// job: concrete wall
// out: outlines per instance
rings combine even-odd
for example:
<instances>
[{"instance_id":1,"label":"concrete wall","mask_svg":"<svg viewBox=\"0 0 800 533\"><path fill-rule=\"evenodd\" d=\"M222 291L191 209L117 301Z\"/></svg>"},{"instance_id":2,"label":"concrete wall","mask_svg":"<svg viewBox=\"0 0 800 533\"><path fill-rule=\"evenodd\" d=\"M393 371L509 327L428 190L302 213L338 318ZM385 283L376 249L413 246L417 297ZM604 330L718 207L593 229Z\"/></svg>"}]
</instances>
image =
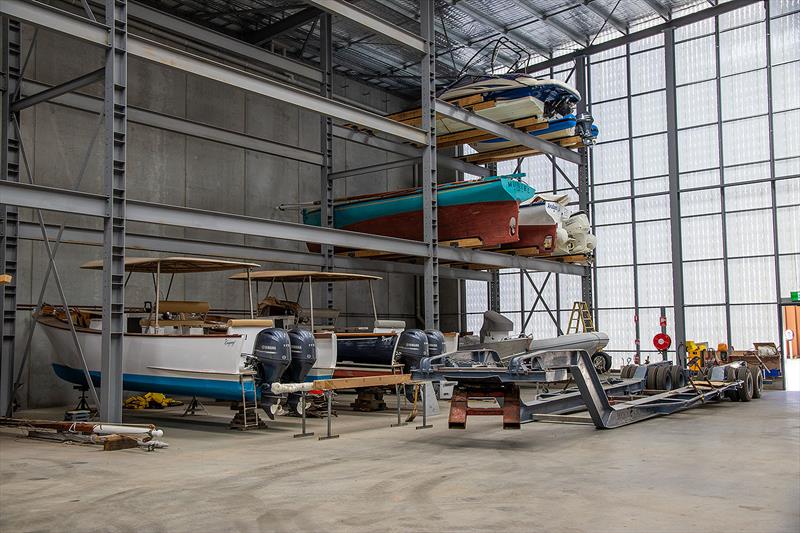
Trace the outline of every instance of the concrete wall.
<instances>
[{"instance_id":1,"label":"concrete wall","mask_svg":"<svg viewBox=\"0 0 800 533\"><path fill-rule=\"evenodd\" d=\"M127 190L128 198L298 222L301 215L296 211L279 211L274 208L282 202L304 202L320 199L318 167L135 124L129 124ZM129 63L129 104L314 150L319 148L319 115L132 57ZM89 142L98 127L98 117L90 113L44 103L24 111L21 118L24 143L36 183L91 192L102 192L103 135L96 142L84 177L79 185L75 181ZM99 49L40 29L25 77L47 84L57 84L102 66L103 58ZM69 404L77 398L71 386L57 379L50 368L50 346L42 332L36 332L19 400L31 407ZM58 251L58 267L70 305L100 305L101 272L79 271L80 263L101 257L100 247L65 245ZM222 273L176 277L170 297L174 299L206 299L215 308L245 308L246 284L228 281ZM390 274L374 286L379 316L404 319L412 325L415 312L414 277ZM46 252L40 242L23 241L19 249L18 304L36 303L47 262ZM128 231L306 251L303 243L172 227L157 227L131 223ZM409 168L369 174L335 182L337 196L387 190L413 185ZM351 284L336 287L336 306L348 315L341 325L363 325L371 322L371 305L367 288ZM335 79L335 92L387 112L407 105L391 95L347 79ZM336 139L333 165L338 170L385 162L394 155ZM153 299L152 282L148 276L135 273L127 287L126 305L138 305ZM74 215L45 213L46 222L100 228L100 220ZM31 321L29 311L18 312L18 362ZM46 290L46 302L59 303L52 279ZM23 27L24 55L31 47L32 28ZM102 95L101 83L84 89L87 94ZM287 265L263 265L267 268L287 268ZM33 220L33 213L23 213L24 219ZM129 251L129 255L152 255L139 252Z\"/></svg>"}]
</instances>

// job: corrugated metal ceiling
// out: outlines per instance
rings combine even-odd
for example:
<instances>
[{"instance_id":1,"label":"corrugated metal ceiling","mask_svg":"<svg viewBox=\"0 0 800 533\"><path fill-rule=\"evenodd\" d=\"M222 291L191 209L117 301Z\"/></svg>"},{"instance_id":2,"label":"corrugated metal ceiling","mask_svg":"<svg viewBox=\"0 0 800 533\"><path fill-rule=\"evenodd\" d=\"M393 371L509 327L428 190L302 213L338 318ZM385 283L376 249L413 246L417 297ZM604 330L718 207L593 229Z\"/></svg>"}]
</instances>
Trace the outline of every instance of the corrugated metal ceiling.
<instances>
[{"instance_id":1,"label":"corrugated metal ceiling","mask_svg":"<svg viewBox=\"0 0 800 533\"><path fill-rule=\"evenodd\" d=\"M659 17L654 7L674 10L697 4L701 0L437 0L437 76L445 82L454 79L464 72L476 73L507 69L541 61L544 54L559 54L577 49L594 40L615 37L626 27ZM412 91L418 87L419 59L416 53L341 17L335 17L333 26L334 62L337 71L391 90ZM252 39L255 33L309 8L308 4L295 0L143 0L149 5L245 40ZM309 17L303 23L261 45L313 63L319 60L319 29L315 18ZM418 33L419 6L416 0L353 0L354 4L373 14L410 31ZM612 20L605 22L610 12Z\"/></svg>"}]
</instances>

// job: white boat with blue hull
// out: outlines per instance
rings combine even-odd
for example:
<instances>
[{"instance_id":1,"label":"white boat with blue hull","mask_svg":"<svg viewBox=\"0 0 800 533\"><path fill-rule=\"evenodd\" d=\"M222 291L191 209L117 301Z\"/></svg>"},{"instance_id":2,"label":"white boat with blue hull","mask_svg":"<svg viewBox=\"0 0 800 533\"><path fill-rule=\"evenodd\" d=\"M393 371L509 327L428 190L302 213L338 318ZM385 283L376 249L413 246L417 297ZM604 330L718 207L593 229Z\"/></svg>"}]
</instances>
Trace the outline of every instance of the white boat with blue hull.
<instances>
[{"instance_id":1,"label":"white boat with blue hull","mask_svg":"<svg viewBox=\"0 0 800 533\"><path fill-rule=\"evenodd\" d=\"M209 314L209 303L199 301L178 301L156 298L154 308L139 320L137 328L129 327L123 338L123 388L130 391L153 392L228 400L242 400L243 390L252 399L254 390L260 398L264 363L259 357L260 333L274 329L277 321L270 318L231 318ZM46 306L35 317L53 347L52 366L57 376L74 384L87 385L81 351L92 382L97 386L102 386L101 365L101 315L88 309L71 308L69 315L61 308ZM160 293L159 276L163 274L251 269L260 265L249 263L191 258L128 258L125 265L128 272L156 273L156 293ZM331 378L336 364L336 339L334 333L318 333L313 336L316 347L314 366L302 378L309 381ZM82 267L91 269L103 268L101 262L91 262ZM69 320L75 325L75 337L71 332Z\"/></svg>"}]
</instances>

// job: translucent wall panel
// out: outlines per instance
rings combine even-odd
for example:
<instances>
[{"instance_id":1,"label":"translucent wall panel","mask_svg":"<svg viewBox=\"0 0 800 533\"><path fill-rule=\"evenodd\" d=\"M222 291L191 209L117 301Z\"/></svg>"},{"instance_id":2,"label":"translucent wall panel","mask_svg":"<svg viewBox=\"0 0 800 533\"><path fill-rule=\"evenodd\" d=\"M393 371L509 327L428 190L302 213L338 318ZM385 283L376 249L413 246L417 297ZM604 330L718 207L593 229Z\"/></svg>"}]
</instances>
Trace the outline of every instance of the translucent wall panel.
<instances>
[{"instance_id":1,"label":"translucent wall panel","mask_svg":"<svg viewBox=\"0 0 800 533\"><path fill-rule=\"evenodd\" d=\"M591 97L594 102L598 102L611 99L625 96L627 94L626 65L624 57L599 63L592 63L590 67L591 93Z\"/></svg>"},{"instance_id":2,"label":"translucent wall panel","mask_svg":"<svg viewBox=\"0 0 800 533\"><path fill-rule=\"evenodd\" d=\"M500 308L502 312L515 311L519 311L521 308L520 293L520 282L519 277L516 273L511 275L500 275Z\"/></svg>"},{"instance_id":3,"label":"translucent wall panel","mask_svg":"<svg viewBox=\"0 0 800 533\"><path fill-rule=\"evenodd\" d=\"M635 54L630 56L631 79L631 94L637 94L664 88L665 80L664 49L658 48L646 52Z\"/></svg>"},{"instance_id":4,"label":"translucent wall panel","mask_svg":"<svg viewBox=\"0 0 800 533\"><path fill-rule=\"evenodd\" d=\"M772 216L771 210L754 210L729 213L726 217L726 226L728 253L728 257L742 257L756 255L773 254L773 239Z\"/></svg>"},{"instance_id":5,"label":"translucent wall panel","mask_svg":"<svg viewBox=\"0 0 800 533\"><path fill-rule=\"evenodd\" d=\"M721 304L725 302L724 266L722 260L716 261L703 261L687 262L683 264L684 286L684 300L686 305L717 304Z\"/></svg>"},{"instance_id":6,"label":"translucent wall panel","mask_svg":"<svg viewBox=\"0 0 800 533\"><path fill-rule=\"evenodd\" d=\"M790 62L772 67L772 86L773 110L777 112L795 108L800 105L798 94L800 94L800 61Z\"/></svg>"},{"instance_id":7,"label":"translucent wall panel","mask_svg":"<svg viewBox=\"0 0 800 533\"><path fill-rule=\"evenodd\" d=\"M776 160L775 163L775 176L797 176L800 172L800 158L790 158L792 159Z\"/></svg>"},{"instance_id":8,"label":"translucent wall panel","mask_svg":"<svg viewBox=\"0 0 800 533\"><path fill-rule=\"evenodd\" d=\"M666 195L658 195L639 198L635 198L635 204L637 221L642 221L669 218L669 197Z\"/></svg>"},{"instance_id":9,"label":"translucent wall panel","mask_svg":"<svg viewBox=\"0 0 800 533\"><path fill-rule=\"evenodd\" d=\"M551 338L558 335L558 331L555 324L546 311L535 311L532 316L525 329L525 334L533 335L534 338ZM565 329L566 325L561 326ZM527 312L525 316L527 319Z\"/></svg>"},{"instance_id":10,"label":"translucent wall panel","mask_svg":"<svg viewBox=\"0 0 800 533\"><path fill-rule=\"evenodd\" d=\"M628 137L628 124L627 99L621 99L608 102L592 105L591 110L592 115L596 123L600 129L600 135L599 139L604 142L617 140Z\"/></svg>"},{"instance_id":11,"label":"translucent wall panel","mask_svg":"<svg viewBox=\"0 0 800 533\"><path fill-rule=\"evenodd\" d=\"M722 111L722 120L730 120L768 113L767 69L755 71L723 78L721 79Z\"/></svg>"},{"instance_id":12,"label":"translucent wall panel","mask_svg":"<svg viewBox=\"0 0 800 533\"><path fill-rule=\"evenodd\" d=\"M800 178L792 178L790 179L784 179L776 182L776 204L779 206L786 206L796 204L800 204Z\"/></svg>"},{"instance_id":13,"label":"translucent wall panel","mask_svg":"<svg viewBox=\"0 0 800 533\"><path fill-rule=\"evenodd\" d=\"M720 74L724 76L755 69L766 66L766 31L763 23L747 26L720 33Z\"/></svg>"},{"instance_id":14,"label":"translucent wall panel","mask_svg":"<svg viewBox=\"0 0 800 533\"><path fill-rule=\"evenodd\" d=\"M667 262L671 261L670 228L670 222L666 221L659 221L636 223L636 230L637 262L640 264L644 263Z\"/></svg>"},{"instance_id":15,"label":"translucent wall panel","mask_svg":"<svg viewBox=\"0 0 800 533\"><path fill-rule=\"evenodd\" d=\"M686 329L686 336L687 340L692 340L696 342L710 342L714 347L721 342L725 342L727 337L725 308L722 306L705 306L703 307L691 307L685 309Z\"/></svg>"},{"instance_id":16,"label":"translucent wall panel","mask_svg":"<svg viewBox=\"0 0 800 533\"><path fill-rule=\"evenodd\" d=\"M681 219L682 229L682 254L684 260L709 259L715 259L723 256L721 215L704 216Z\"/></svg>"},{"instance_id":17,"label":"translucent wall panel","mask_svg":"<svg viewBox=\"0 0 800 533\"><path fill-rule=\"evenodd\" d=\"M626 182L606 185L595 185L594 190L594 200L600 200L625 197L629 196L631 192L630 187L630 182Z\"/></svg>"},{"instance_id":18,"label":"translucent wall panel","mask_svg":"<svg viewBox=\"0 0 800 533\"><path fill-rule=\"evenodd\" d=\"M780 294L781 298L789 298L792 291L800 290L800 255L780 256L780 265L781 287Z\"/></svg>"},{"instance_id":19,"label":"translucent wall panel","mask_svg":"<svg viewBox=\"0 0 800 533\"><path fill-rule=\"evenodd\" d=\"M765 10L763 4L756 3L719 16L719 23L721 31L759 21L764 20L765 16Z\"/></svg>"},{"instance_id":20,"label":"translucent wall panel","mask_svg":"<svg viewBox=\"0 0 800 533\"><path fill-rule=\"evenodd\" d=\"M726 207L726 211L754 210L760 208L767 208L771 207L771 191L769 182L762 182L749 185L727 187L725 190Z\"/></svg>"},{"instance_id":21,"label":"translucent wall panel","mask_svg":"<svg viewBox=\"0 0 800 533\"><path fill-rule=\"evenodd\" d=\"M777 209L778 238L779 248L779 252L783 254L790 253L800 253L800 207L796 206L782 207Z\"/></svg>"},{"instance_id":22,"label":"translucent wall panel","mask_svg":"<svg viewBox=\"0 0 800 533\"><path fill-rule=\"evenodd\" d=\"M765 180L770 178L770 167L768 162L758 163L729 167L725 168L725 174L724 178L726 183L733 183L747 181Z\"/></svg>"},{"instance_id":23,"label":"translucent wall panel","mask_svg":"<svg viewBox=\"0 0 800 533\"><path fill-rule=\"evenodd\" d=\"M659 264L657 265L640 265L637 270L638 274L638 290L639 306L645 307L656 306L671 306L673 302L672 279L672 270L670 264Z\"/></svg>"},{"instance_id":24,"label":"translucent wall panel","mask_svg":"<svg viewBox=\"0 0 800 533\"><path fill-rule=\"evenodd\" d=\"M630 179L629 154L628 141L618 141L610 143L602 143L595 146L592 150L593 176L595 184L612 182L626 180Z\"/></svg>"},{"instance_id":25,"label":"translucent wall panel","mask_svg":"<svg viewBox=\"0 0 800 533\"><path fill-rule=\"evenodd\" d=\"M679 168L680 172L686 172L717 167L719 163L718 145L717 141L718 137L717 126L707 126L678 131L679 157Z\"/></svg>"},{"instance_id":26,"label":"translucent wall panel","mask_svg":"<svg viewBox=\"0 0 800 533\"><path fill-rule=\"evenodd\" d=\"M800 13L793 13L793 14L778 18L771 21L771 32L772 60L773 64L777 64L800 59Z\"/></svg>"},{"instance_id":27,"label":"translucent wall panel","mask_svg":"<svg viewBox=\"0 0 800 533\"><path fill-rule=\"evenodd\" d=\"M483 317L482 313L478 314L467 314L466 319L466 324L467 330L477 335L480 330L482 326L483 321ZM468 304L469 305L468 309L474 308Z\"/></svg>"},{"instance_id":28,"label":"translucent wall panel","mask_svg":"<svg viewBox=\"0 0 800 533\"><path fill-rule=\"evenodd\" d=\"M630 222L631 219L630 200L621 200L619 201L598 203L594 205L594 221L596 225L607 224L611 224L625 222Z\"/></svg>"},{"instance_id":29,"label":"translucent wall panel","mask_svg":"<svg viewBox=\"0 0 800 533\"><path fill-rule=\"evenodd\" d=\"M800 109L797 110L784 112L774 114L774 128L775 134L774 138L775 154L775 158L783 158L800 156Z\"/></svg>"},{"instance_id":30,"label":"translucent wall panel","mask_svg":"<svg viewBox=\"0 0 800 533\"><path fill-rule=\"evenodd\" d=\"M753 305L751 306L732 306L730 311L731 315L731 323L737 326L731 330L732 339L730 339L732 346L736 349L752 349L753 342L778 342L777 335L778 318L775 305Z\"/></svg>"},{"instance_id":31,"label":"translucent wall panel","mask_svg":"<svg viewBox=\"0 0 800 533\"><path fill-rule=\"evenodd\" d=\"M634 136L638 136L666 131L666 99L664 90L656 92L632 97L631 105L632 115L634 119L632 126L632 132Z\"/></svg>"},{"instance_id":32,"label":"translucent wall panel","mask_svg":"<svg viewBox=\"0 0 800 533\"><path fill-rule=\"evenodd\" d=\"M686 173L681 174L679 177L681 189L685 189L701 187L706 187L712 185L716 185L720 183L720 175L718 170L714 169L715 170L710 170Z\"/></svg>"},{"instance_id":33,"label":"translucent wall panel","mask_svg":"<svg viewBox=\"0 0 800 533\"><path fill-rule=\"evenodd\" d=\"M707 18L695 23L688 25L676 28L675 35L676 42L680 42L692 38L707 35L714 33L715 29L714 18Z\"/></svg>"},{"instance_id":34,"label":"translucent wall panel","mask_svg":"<svg viewBox=\"0 0 800 533\"><path fill-rule=\"evenodd\" d=\"M525 182L534 187L536 191L545 192L551 191L553 183L552 178L552 164L544 157L527 157L523 162L521 169L526 175Z\"/></svg>"},{"instance_id":35,"label":"translucent wall panel","mask_svg":"<svg viewBox=\"0 0 800 533\"><path fill-rule=\"evenodd\" d=\"M607 333L609 337L609 343L606 350L612 352L616 350L635 350L635 334L634 311L628 309L624 310L598 310L598 328L602 331Z\"/></svg>"},{"instance_id":36,"label":"translucent wall panel","mask_svg":"<svg viewBox=\"0 0 800 533\"><path fill-rule=\"evenodd\" d=\"M633 139L634 159L634 178L639 178L664 175L668 174L667 134L659 134Z\"/></svg>"},{"instance_id":37,"label":"translucent wall panel","mask_svg":"<svg viewBox=\"0 0 800 533\"><path fill-rule=\"evenodd\" d=\"M677 117L677 124L679 128L686 128L711 123L717 121L717 93L715 80L699 83L678 87L676 91Z\"/></svg>"},{"instance_id":38,"label":"translucent wall panel","mask_svg":"<svg viewBox=\"0 0 800 533\"><path fill-rule=\"evenodd\" d=\"M774 302L776 298L774 263L773 257L749 257L749 258L729 259L729 293L730 303L759 303Z\"/></svg>"},{"instance_id":39,"label":"translucent wall panel","mask_svg":"<svg viewBox=\"0 0 800 533\"><path fill-rule=\"evenodd\" d=\"M721 212L721 194L719 188L687 192L680 193L681 207L681 214L684 216L690 216L717 213Z\"/></svg>"},{"instance_id":40,"label":"translucent wall panel","mask_svg":"<svg viewBox=\"0 0 800 533\"><path fill-rule=\"evenodd\" d=\"M530 273L531 278L537 287L542 293L543 297L550 307L554 309L556 300L555 275L550 276L548 283L542 289L542 285L547 276L547 273ZM528 310L533 304L537 296L535 291L526 277L524 277L524 284L525 300L523 304L523 309ZM537 309L544 309L541 302L537 305Z\"/></svg>"},{"instance_id":41,"label":"translucent wall panel","mask_svg":"<svg viewBox=\"0 0 800 533\"><path fill-rule=\"evenodd\" d=\"M630 223L625 225L603 226L595 228L595 234L599 242L604 243L603 247L599 247L596 251L596 264L599 266L607 266L627 264L633 264L632 237L632 231Z\"/></svg>"},{"instance_id":42,"label":"translucent wall panel","mask_svg":"<svg viewBox=\"0 0 800 533\"><path fill-rule=\"evenodd\" d=\"M465 298L467 306L467 311L483 312L489 308L488 297L488 285L486 282L470 280L465 280Z\"/></svg>"},{"instance_id":43,"label":"translucent wall panel","mask_svg":"<svg viewBox=\"0 0 800 533\"><path fill-rule=\"evenodd\" d=\"M623 307L633 307L634 302L633 293L633 267L612 267L610 268L597 268L598 281L597 295L598 307L604 308Z\"/></svg>"},{"instance_id":44,"label":"translucent wall panel","mask_svg":"<svg viewBox=\"0 0 800 533\"><path fill-rule=\"evenodd\" d=\"M769 126L767 117L763 116L723 123L723 153L725 165L731 165L761 161L769 159ZM800 127L797 132L800 133Z\"/></svg>"},{"instance_id":45,"label":"translucent wall panel","mask_svg":"<svg viewBox=\"0 0 800 533\"><path fill-rule=\"evenodd\" d=\"M676 73L676 83L680 85L710 79L716 75L715 41L713 35L675 44Z\"/></svg>"},{"instance_id":46,"label":"translucent wall panel","mask_svg":"<svg viewBox=\"0 0 800 533\"><path fill-rule=\"evenodd\" d=\"M667 176L660 177L643 179L636 179L634 182L634 190L636 195L664 192L668 192L669 188L669 180Z\"/></svg>"},{"instance_id":47,"label":"translucent wall panel","mask_svg":"<svg viewBox=\"0 0 800 533\"><path fill-rule=\"evenodd\" d=\"M582 300L581 291L581 279L576 276L565 276L559 276L559 295L562 308L571 308L573 302Z\"/></svg>"}]
</instances>

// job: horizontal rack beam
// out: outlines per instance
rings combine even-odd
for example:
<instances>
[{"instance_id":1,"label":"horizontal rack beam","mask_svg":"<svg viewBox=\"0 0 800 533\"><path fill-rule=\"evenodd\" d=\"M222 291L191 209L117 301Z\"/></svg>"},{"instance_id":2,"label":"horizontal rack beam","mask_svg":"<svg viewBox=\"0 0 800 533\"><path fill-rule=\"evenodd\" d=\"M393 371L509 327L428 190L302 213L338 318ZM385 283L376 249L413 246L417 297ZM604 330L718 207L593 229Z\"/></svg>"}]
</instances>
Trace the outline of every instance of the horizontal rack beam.
<instances>
[{"instance_id":1,"label":"horizontal rack beam","mask_svg":"<svg viewBox=\"0 0 800 533\"><path fill-rule=\"evenodd\" d=\"M326 244L348 248L363 248L389 252L416 257L428 257L428 245L422 242L274 220L131 200L127 200L127 220L131 221L258 236L283 238L288 240ZM5 203L11 205L99 217L105 217L107 201L104 196L88 193L35 185L6 182L0 182L0 193ZM487 268L518 268L534 271L545 271L582 276L588 269L584 266L463 248L441 247L438 254L441 260L464 264L482 265Z\"/></svg>"},{"instance_id":2,"label":"horizontal rack beam","mask_svg":"<svg viewBox=\"0 0 800 533\"><path fill-rule=\"evenodd\" d=\"M319 254L289 250L273 249L212 241L131 233L126 233L126 249L176 254L199 255L252 260L258 262L274 262L321 267L325 265L324 257ZM420 276L424 275L424 266L407 263L335 256L334 267L347 270L364 270L382 273L401 274ZM95 229L66 227L61 237L64 243L94 246L102 246L103 231ZM491 281L491 274L487 272L457 268L442 268L439 275L443 278L454 279L466 279L478 281ZM20 222L20 238L28 240L39 241L43 240L40 225L29 222ZM46 229L49 238L53 241L57 238L59 227L47 224Z\"/></svg>"}]
</instances>

